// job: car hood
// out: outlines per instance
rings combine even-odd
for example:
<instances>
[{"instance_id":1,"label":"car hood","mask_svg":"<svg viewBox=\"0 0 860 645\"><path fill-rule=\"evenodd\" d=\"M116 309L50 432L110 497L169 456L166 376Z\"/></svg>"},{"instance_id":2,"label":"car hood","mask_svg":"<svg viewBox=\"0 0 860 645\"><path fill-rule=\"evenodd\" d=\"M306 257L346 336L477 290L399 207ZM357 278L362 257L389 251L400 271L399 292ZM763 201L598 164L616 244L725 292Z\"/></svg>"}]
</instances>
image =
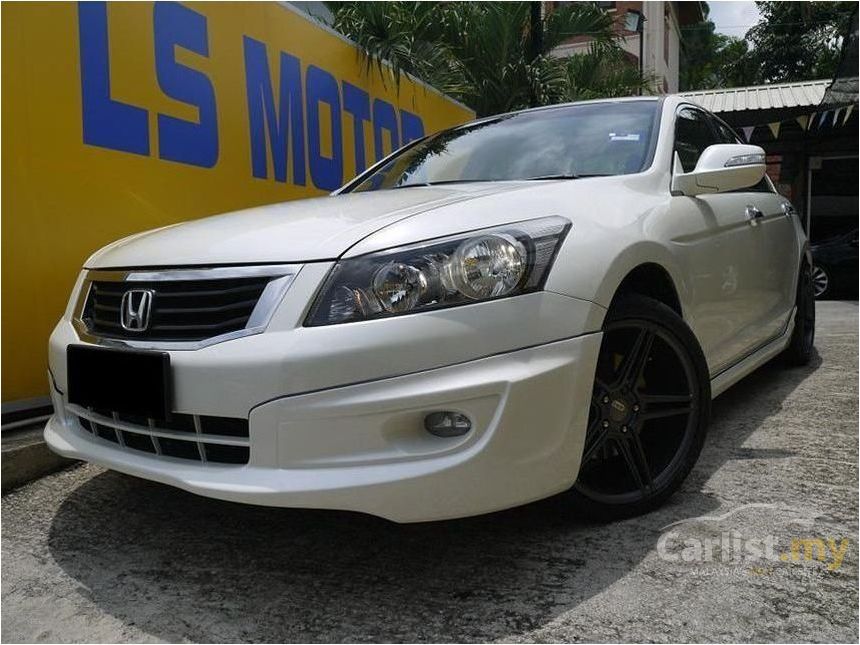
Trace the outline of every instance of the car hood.
<instances>
[{"instance_id":1,"label":"car hood","mask_svg":"<svg viewBox=\"0 0 860 645\"><path fill-rule=\"evenodd\" d=\"M124 268L152 266L301 262L335 259L361 240L391 224L440 208L502 193L533 187L533 183L510 182L495 184L459 184L455 186L425 187L357 193L300 200L258 207L186 222L133 235L108 245L91 256L85 264L86 268Z\"/></svg>"}]
</instances>

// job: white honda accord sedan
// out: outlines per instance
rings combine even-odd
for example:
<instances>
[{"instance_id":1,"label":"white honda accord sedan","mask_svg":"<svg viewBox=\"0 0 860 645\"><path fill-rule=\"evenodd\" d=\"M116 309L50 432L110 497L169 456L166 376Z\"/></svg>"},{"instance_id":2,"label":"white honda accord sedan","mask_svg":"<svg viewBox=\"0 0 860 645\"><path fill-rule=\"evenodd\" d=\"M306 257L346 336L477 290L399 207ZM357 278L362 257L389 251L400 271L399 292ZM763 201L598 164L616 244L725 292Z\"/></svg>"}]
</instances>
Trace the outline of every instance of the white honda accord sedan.
<instances>
[{"instance_id":1,"label":"white honda accord sedan","mask_svg":"<svg viewBox=\"0 0 860 645\"><path fill-rule=\"evenodd\" d=\"M55 452L211 497L263 505L354 510L405 522L461 517L507 508L563 492L581 513L616 518L652 509L677 489L696 461L705 437L712 398L773 357L798 365L811 358L815 319L807 241L796 212L766 176L763 149L741 144L726 123L677 97L596 101L535 109L478 120L416 141L381 161L331 196L260 207L142 233L107 246L86 261L64 315L51 336L49 369L55 412L44 433Z\"/></svg>"}]
</instances>

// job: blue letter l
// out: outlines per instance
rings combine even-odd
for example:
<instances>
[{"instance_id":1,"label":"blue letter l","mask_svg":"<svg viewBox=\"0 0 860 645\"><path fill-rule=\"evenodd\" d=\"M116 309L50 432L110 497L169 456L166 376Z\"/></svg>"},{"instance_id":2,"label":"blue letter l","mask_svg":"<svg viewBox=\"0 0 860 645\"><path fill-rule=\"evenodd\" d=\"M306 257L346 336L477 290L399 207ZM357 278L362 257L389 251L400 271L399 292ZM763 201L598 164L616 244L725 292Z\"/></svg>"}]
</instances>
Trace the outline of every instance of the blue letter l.
<instances>
[{"instance_id":1,"label":"blue letter l","mask_svg":"<svg viewBox=\"0 0 860 645\"><path fill-rule=\"evenodd\" d=\"M148 156L150 149L147 110L115 100L110 97L110 71L108 37L107 10L106 2L78 2L82 105L83 139L86 144Z\"/></svg>"}]
</instances>

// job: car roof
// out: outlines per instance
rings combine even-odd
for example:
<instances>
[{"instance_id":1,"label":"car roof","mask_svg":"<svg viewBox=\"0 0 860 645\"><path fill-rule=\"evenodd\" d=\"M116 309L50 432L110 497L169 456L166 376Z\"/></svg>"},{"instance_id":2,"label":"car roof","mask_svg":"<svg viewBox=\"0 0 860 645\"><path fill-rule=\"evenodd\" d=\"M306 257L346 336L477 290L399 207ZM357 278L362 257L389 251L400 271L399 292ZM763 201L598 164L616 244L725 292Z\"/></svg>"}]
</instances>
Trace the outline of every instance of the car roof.
<instances>
[{"instance_id":1,"label":"car roof","mask_svg":"<svg viewBox=\"0 0 860 645\"><path fill-rule=\"evenodd\" d=\"M455 130L461 127L470 126L502 117L523 114L527 114L568 108L583 105L610 103L644 102L655 103L661 103L668 97L665 95L661 96L644 96L605 98L587 100L570 102L541 106L529 108L491 115L473 120L450 129Z\"/></svg>"}]
</instances>

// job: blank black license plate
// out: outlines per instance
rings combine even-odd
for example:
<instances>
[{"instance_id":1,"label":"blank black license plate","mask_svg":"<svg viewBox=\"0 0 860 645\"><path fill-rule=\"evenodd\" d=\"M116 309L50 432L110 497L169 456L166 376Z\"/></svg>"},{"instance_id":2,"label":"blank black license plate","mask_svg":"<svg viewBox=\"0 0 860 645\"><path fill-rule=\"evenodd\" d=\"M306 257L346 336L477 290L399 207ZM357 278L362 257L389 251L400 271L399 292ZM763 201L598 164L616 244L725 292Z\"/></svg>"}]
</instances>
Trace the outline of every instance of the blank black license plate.
<instances>
[{"instance_id":1,"label":"blank black license plate","mask_svg":"<svg viewBox=\"0 0 860 645\"><path fill-rule=\"evenodd\" d=\"M168 352L159 352L97 348L80 345L69 345L67 349L67 377L69 402L87 408L91 407L103 411L142 416L155 419L166 419L170 410L170 365Z\"/></svg>"}]
</instances>

